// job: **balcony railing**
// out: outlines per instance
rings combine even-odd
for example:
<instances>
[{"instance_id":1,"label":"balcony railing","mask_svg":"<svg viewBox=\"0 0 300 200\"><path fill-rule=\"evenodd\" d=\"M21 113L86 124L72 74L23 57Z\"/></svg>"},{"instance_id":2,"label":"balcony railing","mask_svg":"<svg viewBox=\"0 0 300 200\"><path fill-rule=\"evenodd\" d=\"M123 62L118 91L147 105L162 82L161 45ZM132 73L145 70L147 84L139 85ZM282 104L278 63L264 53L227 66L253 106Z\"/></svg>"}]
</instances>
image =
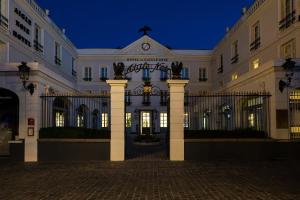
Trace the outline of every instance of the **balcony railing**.
<instances>
[{"instance_id":1,"label":"balcony railing","mask_svg":"<svg viewBox=\"0 0 300 200\"><path fill-rule=\"evenodd\" d=\"M221 66L217 69L217 73L223 73L223 66Z\"/></svg>"},{"instance_id":2,"label":"balcony railing","mask_svg":"<svg viewBox=\"0 0 300 200\"><path fill-rule=\"evenodd\" d=\"M145 81L150 81L152 79L149 77L142 77L142 80Z\"/></svg>"},{"instance_id":3,"label":"balcony railing","mask_svg":"<svg viewBox=\"0 0 300 200\"><path fill-rule=\"evenodd\" d=\"M55 64L60 65L61 65L61 59L59 57L55 56Z\"/></svg>"},{"instance_id":4,"label":"balcony railing","mask_svg":"<svg viewBox=\"0 0 300 200\"><path fill-rule=\"evenodd\" d=\"M208 79L204 77L203 78L199 78L199 82L206 82Z\"/></svg>"},{"instance_id":5,"label":"balcony railing","mask_svg":"<svg viewBox=\"0 0 300 200\"><path fill-rule=\"evenodd\" d=\"M104 82L109 79L106 77L101 77L100 80Z\"/></svg>"},{"instance_id":6,"label":"balcony railing","mask_svg":"<svg viewBox=\"0 0 300 200\"><path fill-rule=\"evenodd\" d=\"M231 64L233 64L237 63L239 59L239 55L238 54L234 56L231 60Z\"/></svg>"},{"instance_id":7,"label":"balcony railing","mask_svg":"<svg viewBox=\"0 0 300 200\"><path fill-rule=\"evenodd\" d=\"M2 15L0 13L0 26L6 29L7 31L8 27L8 19Z\"/></svg>"},{"instance_id":8,"label":"balcony railing","mask_svg":"<svg viewBox=\"0 0 300 200\"><path fill-rule=\"evenodd\" d=\"M43 47L38 41L34 40L34 49L37 51L42 53L43 51Z\"/></svg>"},{"instance_id":9,"label":"balcony railing","mask_svg":"<svg viewBox=\"0 0 300 200\"><path fill-rule=\"evenodd\" d=\"M289 27L295 22L296 18L296 12L294 11L286 15L286 17L282 19L279 23L279 29L282 30L283 30Z\"/></svg>"},{"instance_id":10,"label":"balcony railing","mask_svg":"<svg viewBox=\"0 0 300 200\"><path fill-rule=\"evenodd\" d=\"M254 40L250 45L250 51L252 51L256 50L260 47L261 43L260 38L258 38Z\"/></svg>"},{"instance_id":11,"label":"balcony railing","mask_svg":"<svg viewBox=\"0 0 300 200\"><path fill-rule=\"evenodd\" d=\"M72 70L72 75L75 77L77 77L77 73L73 68Z\"/></svg>"},{"instance_id":12,"label":"balcony railing","mask_svg":"<svg viewBox=\"0 0 300 200\"><path fill-rule=\"evenodd\" d=\"M90 82L92 81L92 78L86 77L82 79L85 81Z\"/></svg>"}]
</instances>

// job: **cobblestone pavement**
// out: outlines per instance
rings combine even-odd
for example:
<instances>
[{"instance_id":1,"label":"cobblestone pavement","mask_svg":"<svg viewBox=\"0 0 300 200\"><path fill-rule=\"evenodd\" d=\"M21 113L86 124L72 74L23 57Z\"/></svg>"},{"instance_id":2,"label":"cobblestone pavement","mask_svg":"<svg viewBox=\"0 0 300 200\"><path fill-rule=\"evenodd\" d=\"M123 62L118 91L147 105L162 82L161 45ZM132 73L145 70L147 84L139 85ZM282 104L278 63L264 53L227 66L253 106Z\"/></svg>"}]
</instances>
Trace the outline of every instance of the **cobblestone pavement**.
<instances>
[{"instance_id":1,"label":"cobblestone pavement","mask_svg":"<svg viewBox=\"0 0 300 200\"><path fill-rule=\"evenodd\" d=\"M292 161L276 161L247 163L243 162L220 161L200 163L202 162L195 162L145 161L130 161L113 163L109 162L74 163L35 163L37 164L10 163L5 160L0 160L0 200L43 200L47 199L52 200L65 200L69 199L76 200L83 200L108 199L115 200L138 199L144 200L153 199L164 199L168 200L172 199L215 200L300 200L300 162Z\"/></svg>"}]
</instances>

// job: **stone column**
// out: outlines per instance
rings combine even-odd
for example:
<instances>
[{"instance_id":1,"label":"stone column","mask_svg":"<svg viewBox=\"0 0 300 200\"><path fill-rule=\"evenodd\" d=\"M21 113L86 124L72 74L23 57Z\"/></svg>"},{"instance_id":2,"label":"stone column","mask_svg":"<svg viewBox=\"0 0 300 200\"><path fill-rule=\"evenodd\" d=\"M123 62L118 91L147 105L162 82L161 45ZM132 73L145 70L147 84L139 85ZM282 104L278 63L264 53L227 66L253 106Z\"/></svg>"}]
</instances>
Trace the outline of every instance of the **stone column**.
<instances>
[{"instance_id":1,"label":"stone column","mask_svg":"<svg viewBox=\"0 0 300 200\"><path fill-rule=\"evenodd\" d=\"M109 81L105 81L111 86L111 136L110 153L111 161L124 161L125 159L125 88L127 84L128 80L107 80Z\"/></svg>"},{"instance_id":2,"label":"stone column","mask_svg":"<svg viewBox=\"0 0 300 200\"><path fill-rule=\"evenodd\" d=\"M40 117L41 109L41 102L39 90L37 83L36 86L35 91L33 95L30 95L28 91L23 91L25 94L25 104L26 102L25 109L25 119L24 130L25 146L25 162L37 162L38 160L38 146L37 141L39 133L41 115ZM28 129L33 127L33 135L29 135ZM28 124L28 120L29 118L34 120L34 124Z\"/></svg>"},{"instance_id":3,"label":"stone column","mask_svg":"<svg viewBox=\"0 0 300 200\"><path fill-rule=\"evenodd\" d=\"M185 86L190 81L184 80L168 80L167 82L169 87L170 95L170 111L169 115L170 125L170 160L173 161L184 161L184 97L185 89L184 91Z\"/></svg>"}]
</instances>

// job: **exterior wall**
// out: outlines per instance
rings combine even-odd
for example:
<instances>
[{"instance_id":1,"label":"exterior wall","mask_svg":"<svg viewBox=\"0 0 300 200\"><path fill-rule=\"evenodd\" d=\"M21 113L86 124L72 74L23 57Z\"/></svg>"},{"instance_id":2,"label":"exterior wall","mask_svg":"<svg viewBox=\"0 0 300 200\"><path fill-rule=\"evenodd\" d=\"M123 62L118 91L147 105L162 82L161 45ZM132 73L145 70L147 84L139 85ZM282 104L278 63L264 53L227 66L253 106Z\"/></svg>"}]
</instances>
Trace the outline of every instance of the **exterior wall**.
<instances>
[{"instance_id":1,"label":"exterior wall","mask_svg":"<svg viewBox=\"0 0 300 200\"><path fill-rule=\"evenodd\" d=\"M41 101L40 96L45 93L50 92L75 92L77 87L76 82L76 78L72 74L72 60L77 58L76 48L56 26L42 9L36 5L34 1L24 0L11 0L5 1L6 7L1 8L6 10L0 12L5 14L9 21L8 29L0 27L0 50L1 54L0 63L0 87L10 90L18 95L20 103L19 116L19 135L17 139L24 139L25 147L25 161L37 161L37 140L41 122ZM26 62L31 69L30 77L28 83L33 83L35 87L35 91L32 96L24 89L18 73L18 67L21 62ZM34 47L34 24L38 24L41 29L41 44L43 47L43 52L39 52ZM57 41L61 46L61 66L55 64L54 51L54 41ZM32 118L35 120L34 131L34 136L27 136L28 128L27 119ZM15 36L13 32L18 32L27 42L22 41ZM16 13L16 9L27 17L24 19ZM22 29L17 25L17 21L22 24L27 29Z\"/></svg>"},{"instance_id":2,"label":"exterior wall","mask_svg":"<svg viewBox=\"0 0 300 200\"><path fill-rule=\"evenodd\" d=\"M170 68L172 62L177 61L183 62L184 67L188 68L190 84L186 88L186 92L193 93L197 93L201 91L208 91L211 87L211 82L209 81L211 77L210 69L211 59L211 51L199 50L195 51L191 50L170 50L160 44L148 36L143 36L138 40L121 50L115 49L85 49L79 50L78 73L78 87L80 91L99 93L110 90L106 83L100 79L100 73L101 67L107 67L108 79L114 79L113 63L123 62L125 65L125 71L132 65L142 65L146 63L153 65L160 63ZM138 131L138 127L140 122L140 115L139 111L152 111L155 119L153 122L153 132L160 132L160 113L162 112L167 113L167 106L161 106L160 101L160 96L151 96L151 105L147 106L143 105L143 96L131 96L131 105L126 106L126 112L132 115L132 128L126 130L134 132ZM126 76L130 78L126 90L134 93L139 86L143 87L143 72L142 70L138 72L132 72L126 75ZM168 91L168 86L165 80L161 80L160 70L156 70L150 73L151 84L163 91ZM92 81L84 81L84 67L92 67ZM199 82L199 68L204 68L206 69L208 81ZM150 44L150 50L143 50L141 45L146 43Z\"/></svg>"},{"instance_id":3,"label":"exterior wall","mask_svg":"<svg viewBox=\"0 0 300 200\"><path fill-rule=\"evenodd\" d=\"M214 84L213 87L215 91L268 91L272 95L271 102L271 131L272 137L277 138L285 139L289 138L288 129L277 129L276 124L276 110L283 109L287 110L287 94L279 92L278 85L279 81L285 78L285 74L280 67L283 63L285 58L281 57L281 46L294 38L296 42L296 51L295 58L299 58L299 54L300 26L297 14L295 23L285 30L279 30L279 22L282 18L280 13L281 9L280 1L262 0L257 0L251 8L246 12L232 29L228 32L220 43L215 47L213 55L213 80ZM253 42L252 35L252 26L258 21L260 25L260 39L261 45L257 50L251 51L249 45ZM232 43L238 39L239 47L239 62L235 64L231 64L231 53ZM224 62L223 73L216 73L220 65L220 55L223 54ZM252 67L252 62L259 58L260 65L257 70ZM232 80L232 76L236 72L238 76L238 80ZM297 12L299 14L299 1L295 1ZM298 81L294 81L294 86L299 85Z\"/></svg>"}]
</instances>

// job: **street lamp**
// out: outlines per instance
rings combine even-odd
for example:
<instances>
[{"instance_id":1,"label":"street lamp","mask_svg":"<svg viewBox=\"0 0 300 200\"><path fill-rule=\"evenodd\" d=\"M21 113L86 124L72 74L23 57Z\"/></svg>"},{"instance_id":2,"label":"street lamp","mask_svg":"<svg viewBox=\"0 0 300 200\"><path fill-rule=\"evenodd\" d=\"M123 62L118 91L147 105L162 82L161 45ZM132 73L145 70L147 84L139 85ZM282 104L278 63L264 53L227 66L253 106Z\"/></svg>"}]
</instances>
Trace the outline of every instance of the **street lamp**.
<instances>
[{"instance_id":1,"label":"street lamp","mask_svg":"<svg viewBox=\"0 0 300 200\"><path fill-rule=\"evenodd\" d=\"M25 90L28 90L31 95L33 95L35 86L31 82L30 84L26 86L26 82L29 80L30 72L30 67L27 66L27 63L23 62L22 62L20 66L18 66L19 70L19 76L22 82L23 82L23 86Z\"/></svg>"},{"instance_id":2,"label":"street lamp","mask_svg":"<svg viewBox=\"0 0 300 200\"><path fill-rule=\"evenodd\" d=\"M290 58L286 59L286 61L282 66L284 69L286 73L285 76L286 76L286 80L280 80L279 83L279 89L282 93L284 89L287 88L291 87L292 81L294 75L294 71L297 66L296 67L296 62L295 62L291 60L293 59Z\"/></svg>"}]
</instances>

